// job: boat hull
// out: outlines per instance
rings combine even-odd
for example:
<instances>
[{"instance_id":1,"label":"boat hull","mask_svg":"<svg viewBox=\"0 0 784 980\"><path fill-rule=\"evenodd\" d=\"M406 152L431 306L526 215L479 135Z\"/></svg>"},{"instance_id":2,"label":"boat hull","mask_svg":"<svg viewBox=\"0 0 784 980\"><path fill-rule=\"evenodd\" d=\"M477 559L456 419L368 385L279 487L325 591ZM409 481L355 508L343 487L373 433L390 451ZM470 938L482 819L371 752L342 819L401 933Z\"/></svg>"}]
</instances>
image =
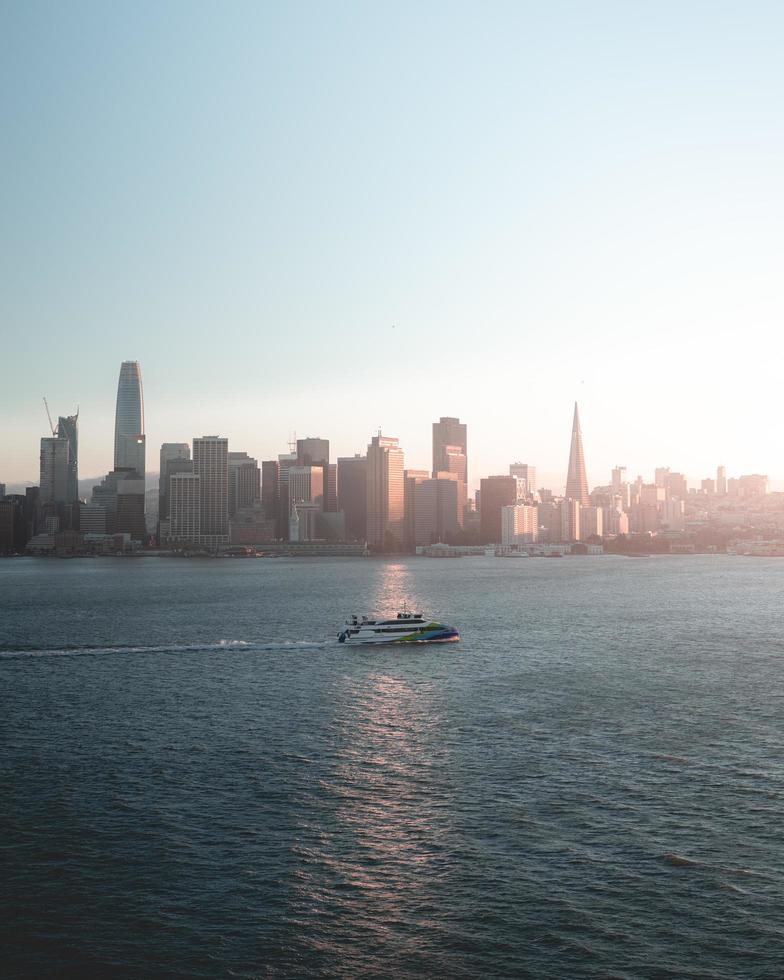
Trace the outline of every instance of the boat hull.
<instances>
[{"instance_id":1,"label":"boat hull","mask_svg":"<svg viewBox=\"0 0 784 980\"><path fill-rule=\"evenodd\" d=\"M422 630L415 630L410 633L399 635L361 631L351 636L346 630L338 636L338 641L352 647L359 646L428 644L457 642L460 638L459 633L456 629L438 624L440 625Z\"/></svg>"}]
</instances>

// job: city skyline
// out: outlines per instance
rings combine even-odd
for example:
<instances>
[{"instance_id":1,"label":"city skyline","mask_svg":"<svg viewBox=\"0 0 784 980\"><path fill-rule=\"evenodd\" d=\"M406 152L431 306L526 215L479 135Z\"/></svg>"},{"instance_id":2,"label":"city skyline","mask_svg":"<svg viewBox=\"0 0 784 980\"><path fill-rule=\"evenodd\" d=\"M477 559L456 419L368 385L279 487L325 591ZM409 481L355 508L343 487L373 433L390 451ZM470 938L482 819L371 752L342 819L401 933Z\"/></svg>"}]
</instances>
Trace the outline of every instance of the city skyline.
<instances>
[{"instance_id":1,"label":"city skyline","mask_svg":"<svg viewBox=\"0 0 784 980\"><path fill-rule=\"evenodd\" d=\"M189 6L108 8L13 5L6 12L7 55L1 65L7 155L2 194L5 227L0 317L13 344L0 379L4 479L23 483L34 478L42 393L58 413L82 405L81 471L93 476L109 470L111 396L104 389L106 370L129 356L144 363L150 446L218 430L259 457L269 456L289 435L329 429L336 455L352 454L378 426L395 433L420 465L428 465L428 434L419 423L449 412L471 421L472 480L504 463L506 445L517 458L535 458L547 482L562 471L562 407L578 400L586 420L585 451L598 474L623 459L632 474L665 463L696 478L722 460L736 472L765 471L778 486L784 474L776 446L777 382L774 350L784 312L779 280L784 136L778 124L784 84L779 65L784 8L762 3L746 18L730 6L660 5L654 11L611 3L584 7L555 3L544 8L502 3L486 9L440 5L389 8L379 32L377 11L351 3L338 15L314 5L307 12L242 5L237 19ZM405 400L376 378L392 357L406 361ZM233 65L216 79L215 64Z\"/></svg>"},{"instance_id":2,"label":"city skyline","mask_svg":"<svg viewBox=\"0 0 784 980\"><path fill-rule=\"evenodd\" d=\"M147 420L139 360L123 360L110 414L104 409L91 424L80 402L79 417L79 481L84 482L99 480L112 469L111 460L117 465L117 428L119 415L130 411L120 401L120 392L138 386L138 406L131 406L130 412L139 411L142 428L141 462L143 466L147 441L153 447L152 458L156 457L156 446L190 444L199 427L192 423L179 423L185 434L178 442L167 432L159 442L148 439L145 431ZM467 490L469 496L479 488L482 477L506 469L513 459L525 456L536 461L533 465L538 475L539 485L551 487L556 493L565 492L568 480L568 466L558 465L559 456L563 462L563 417L560 428L560 442L536 450L544 444L538 423L523 422L531 438L515 440L510 446L499 445L496 435L493 453L476 434L478 428L469 420L472 432L471 467ZM652 478L656 469L664 463L679 471L685 471L689 486L698 490L705 479L714 477L717 464L736 473L766 473L772 491L784 490L784 463L779 470L768 471L760 465L740 466L720 455L722 462L708 461L703 472L698 472L686 464L677 465L675 455L666 454L656 461L643 461L642 465L623 464L629 479ZM312 441L314 437L302 437L294 428L286 428L278 424L269 428L267 436L256 434L249 445L216 426L202 425L202 431L221 431L233 446L241 444L244 450L259 460L277 457L282 447L293 440L299 443ZM406 453L406 458L430 470L435 454L435 428L440 423L417 420L408 430L408 437L397 436ZM617 458L634 459L640 453L616 451L594 432L588 439L588 449L584 452L597 476L594 480L589 472L589 489L605 482L604 478L617 464ZM368 428L359 414L354 412L355 429L359 433L356 443L332 449L332 457L351 456L363 450L368 440ZM31 474L19 478L12 467L13 457L4 445L3 466L7 468L0 474L8 486L17 488L38 482L38 476ZM114 453L111 446L97 444L89 437L97 432L114 433ZM37 471L39 467L39 449L27 447L23 458L34 458ZM151 470L148 464L146 471L147 484L154 487L159 471ZM579 424L578 402L574 402L572 410L572 429ZM323 414L313 429L327 431L329 423ZM41 402L34 402L35 413L47 420ZM441 423L459 422L459 418L444 416L437 410ZM384 433L385 427L376 426L372 431ZM153 421L153 431L160 431L160 424ZM272 438L271 431L280 433L280 439ZM579 427L579 440L582 448L583 434ZM39 442L43 431L42 426L36 437ZM99 464L102 459L108 461L102 469ZM605 466L602 460L612 460L611 464ZM428 438L428 428L432 429L433 435ZM68 421L62 415L58 422ZM336 443L331 435L328 442Z\"/></svg>"}]
</instances>

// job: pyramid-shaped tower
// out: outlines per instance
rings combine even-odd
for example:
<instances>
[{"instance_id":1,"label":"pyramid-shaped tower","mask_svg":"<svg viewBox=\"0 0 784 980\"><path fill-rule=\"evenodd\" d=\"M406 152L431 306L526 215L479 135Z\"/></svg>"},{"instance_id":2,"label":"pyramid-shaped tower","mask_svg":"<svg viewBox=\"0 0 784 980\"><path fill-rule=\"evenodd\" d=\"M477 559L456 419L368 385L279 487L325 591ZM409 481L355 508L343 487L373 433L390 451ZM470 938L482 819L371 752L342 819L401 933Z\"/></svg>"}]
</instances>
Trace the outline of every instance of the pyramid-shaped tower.
<instances>
[{"instance_id":1,"label":"pyramid-shaped tower","mask_svg":"<svg viewBox=\"0 0 784 980\"><path fill-rule=\"evenodd\" d=\"M568 471L565 497L577 500L583 505L589 505L589 493L577 403L575 402Z\"/></svg>"}]
</instances>

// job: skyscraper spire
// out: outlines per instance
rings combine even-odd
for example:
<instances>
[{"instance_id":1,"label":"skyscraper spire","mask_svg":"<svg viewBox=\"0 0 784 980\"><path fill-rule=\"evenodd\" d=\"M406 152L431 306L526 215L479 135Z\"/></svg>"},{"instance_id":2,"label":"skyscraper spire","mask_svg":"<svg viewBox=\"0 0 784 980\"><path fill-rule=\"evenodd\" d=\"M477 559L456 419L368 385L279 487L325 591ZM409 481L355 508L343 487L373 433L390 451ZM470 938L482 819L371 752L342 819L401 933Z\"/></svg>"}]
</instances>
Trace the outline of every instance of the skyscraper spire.
<instances>
[{"instance_id":1,"label":"skyscraper spire","mask_svg":"<svg viewBox=\"0 0 784 980\"><path fill-rule=\"evenodd\" d=\"M575 402L566 488L565 496L579 501L583 505L589 505L589 492L588 487L577 403Z\"/></svg>"}]
</instances>

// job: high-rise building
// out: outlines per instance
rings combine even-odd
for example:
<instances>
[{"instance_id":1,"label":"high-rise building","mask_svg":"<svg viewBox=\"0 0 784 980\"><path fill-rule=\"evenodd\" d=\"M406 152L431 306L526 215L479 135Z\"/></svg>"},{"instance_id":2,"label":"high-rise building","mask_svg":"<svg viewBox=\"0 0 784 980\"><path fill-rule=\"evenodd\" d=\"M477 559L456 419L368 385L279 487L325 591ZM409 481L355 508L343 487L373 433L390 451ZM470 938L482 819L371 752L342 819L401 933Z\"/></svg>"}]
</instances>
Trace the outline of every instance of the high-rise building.
<instances>
[{"instance_id":1,"label":"high-rise building","mask_svg":"<svg viewBox=\"0 0 784 980\"><path fill-rule=\"evenodd\" d=\"M278 460L263 460L261 470L262 475L261 486L261 500L265 518L277 523L278 515L279 489L280 465Z\"/></svg>"},{"instance_id":2,"label":"high-rise building","mask_svg":"<svg viewBox=\"0 0 784 980\"><path fill-rule=\"evenodd\" d=\"M324 497L324 468L320 465L299 465L288 468L288 483L290 507L305 503L314 505L318 511L323 511Z\"/></svg>"},{"instance_id":3,"label":"high-rise building","mask_svg":"<svg viewBox=\"0 0 784 980\"><path fill-rule=\"evenodd\" d=\"M66 502L70 503L75 502L79 499L78 486L78 410L75 416L60 416L58 420L57 432L58 438L68 442L68 454L66 496Z\"/></svg>"},{"instance_id":4,"label":"high-rise building","mask_svg":"<svg viewBox=\"0 0 784 980\"><path fill-rule=\"evenodd\" d=\"M228 439L217 436L204 436L193 440L193 471L200 477L201 521L201 535L213 538L228 538Z\"/></svg>"},{"instance_id":5,"label":"high-rise building","mask_svg":"<svg viewBox=\"0 0 784 980\"><path fill-rule=\"evenodd\" d=\"M509 475L496 475L481 479L480 485L480 499L481 503L480 518L480 543L485 544L497 544L501 543L502 525L501 511L503 507L524 502L525 492L524 483L516 477Z\"/></svg>"},{"instance_id":6,"label":"high-rise building","mask_svg":"<svg viewBox=\"0 0 784 980\"><path fill-rule=\"evenodd\" d=\"M303 439L298 439L296 444L297 452L297 460L299 465L308 466L325 464L329 464L329 440L318 437L308 437Z\"/></svg>"},{"instance_id":7,"label":"high-rise building","mask_svg":"<svg viewBox=\"0 0 784 980\"><path fill-rule=\"evenodd\" d=\"M329 462L330 447L329 440L318 437L309 437L302 439L298 439L296 444L297 452L297 466L321 466L324 472L324 494L323 511L335 511L337 504L335 495L330 493Z\"/></svg>"},{"instance_id":8,"label":"high-rise building","mask_svg":"<svg viewBox=\"0 0 784 980\"><path fill-rule=\"evenodd\" d=\"M0 483L0 499L4 498L6 495L6 484L4 483Z\"/></svg>"},{"instance_id":9,"label":"high-rise building","mask_svg":"<svg viewBox=\"0 0 784 980\"><path fill-rule=\"evenodd\" d=\"M289 470L298 464L298 458L296 452L278 455L278 508L276 529L278 537L284 540L288 538L289 532L290 504L289 491Z\"/></svg>"},{"instance_id":10,"label":"high-rise building","mask_svg":"<svg viewBox=\"0 0 784 980\"><path fill-rule=\"evenodd\" d=\"M417 502L416 487L430 478L430 472L425 470L404 469L404 544L409 549L413 549L416 543L416 506Z\"/></svg>"},{"instance_id":11,"label":"high-rise building","mask_svg":"<svg viewBox=\"0 0 784 980\"><path fill-rule=\"evenodd\" d=\"M192 472L191 452L190 447L187 443L162 443L160 450L159 485L158 502L158 522L160 531L160 523L168 521L169 517L169 479L175 472Z\"/></svg>"},{"instance_id":12,"label":"high-rise building","mask_svg":"<svg viewBox=\"0 0 784 980\"><path fill-rule=\"evenodd\" d=\"M462 466L462 473L458 472L458 478L467 485L468 481L467 466L467 427L465 423L460 423L459 418L447 417L441 417L438 422L432 423L432 472L445 471L455 472L450 465L448 449L462 451L464 459Z\"/></svg>"},{"instance_id":13,"label":"high-rise building","mask_svg":"<svg viewBox=\"0 0 784 980\"><path fill-rule=\"evenodd\" d=\"M717 495L726 495L728 491L728 488L726 472L726 467L722 465L717 467L716 486L716 491Z\"/></svg>"},{"instance_id":14,"label":"high-rise building","mask_svg":"<svg viewBox=\"0 0 784 980\"><path fill-rule=\"evenodd\" d=\"M538 507L534 505L522 504L503 505L501 513L501 544L506 546L535 542L538 538Z\"/></svg>"},{"instance_id":15,"label":"high-rise building","mask_svg":"<svg viewBox=\"0 0 784 980\"><path fill-rule=\"evenodd\" d=\"M565 497L579 501L583 505L589 505L589 494L578 409L577 403L575 402Z\"/></svg>"},{"instance_id":16,"label":"high-rise building","mask_svg":"<svg viewBox=\"0 0 784 980\"><path fill-rule=\"evenodd\" d=\"M248 456L247 452L228 452L228 498L229 516L234 517L239 509L252 507L260 499L261 487L261 476L257 460Z\"/></svg>"},{"instance_id":17,"label":"high-rise building","mask_svg":"<svg viewBox=\"0 0 784 980\"><path fill-rule=\"evenodd\" d=\"M397 438L379 435L373 437L367 451L367 541L370 546L379 549L396 549L402 547L404 540L404 455Z\"/></svg>"},{"instance_id":18,"label":"high-rise building","mask_svg":"<svg viewBox=\"0 0 784 980\"><path fill-rule=\"evenodd\" d=\"M114 533L128 533L132 539L142 542L146 541L145 506L145 480L141 478L136 470L128 470L125 475L117 480L116 507L114 518Z\"/></svg>"},{"instance_id":19,"label":"high-rise building","mask_svg":"<svg viewBox=\"0 0 784 980\"><path fill-rule=\"evenodd\" d=\"M367 457L356 453L353 457L339 457L337 463L337 492L338 510L344 512L346 535L350 540L365 541L367 536Z\"/></svg>"},{"instance_id":20,"label":"high-rise building","mask_svg":"<svg viewBox=\"0 0 784 980\"><path fill-rule=\"evenodd\" d=\"M618 495L622 494L622 487L627 481L627 471L625 466L617 466L612 469L611 486L613 494Z\"/></svg>"},{"instance_id":21,"label":"high-rise building","mask_svg":"<svg viewBox=\"0 0 784 980\"><path fill-rule=\"evenodd\" d=\"M564 542L575 542L581 540L581 523L580 519L582 506L579 500L573 497L566 497L560 501L561 521L561 529L560 540Z\"/></svg>"},{"instance_id":22,"label":"high-rise building","mask_svg":"<svg viewBox=\"0 0 784 980\"><path fill-rule=\"evenodd\" d=\"M142 480L145 476L145 456L144 411L142 382L139 361L126 361L122 363L118 382L115 423L114 469L134 469Z\"/></svg>"},{"instance_id":23,"label":"high-rise building","mask_svg":"<svg viewBox=\"0 0 784 980\"><path fill-rule=\"evenodd\" d=\"M178 472L171 475L169 481L169 498L168 539L174 541L186 541L197 542L201 535L201 497L200 476L192 472Z\"/></svg>"},{"instance_id":24,"label":"high-rise building","mask_svg":"<svg viewBox=\"0 0 784 980\"><path fill-rule=\"evenodd\" d=\"M526 495L531 495L535 494L537 490L536 483L536 468L528 464L517 462L509 465L509 474L524 481Z\"/></svg>"},{"instance_id":25,"label":"high-rise building","mask_svg":"<svg viewBox=\"0 0 784 980\"><path fill-rule=\"evenodd\" d=\"M416 483L414 487L414 544L419 545L427 545L448 541L457 531L458 526L457 515L458 488L459 482L455 474L441 471L434 477L429 477Z\"/></svg>"},{"instance_id":26,"label":"high-rise building","mask_svg":"<svg viewBox=\"0 0 784 980\"><path fill-rule=\"evenodd\" d=\"M40 444L40 503L42 507L51 507L67 503L70 470L69 465L69 444L67 439L60 439L57 435L49 437L42 437Z\"/></svg>"}]
</instances>

